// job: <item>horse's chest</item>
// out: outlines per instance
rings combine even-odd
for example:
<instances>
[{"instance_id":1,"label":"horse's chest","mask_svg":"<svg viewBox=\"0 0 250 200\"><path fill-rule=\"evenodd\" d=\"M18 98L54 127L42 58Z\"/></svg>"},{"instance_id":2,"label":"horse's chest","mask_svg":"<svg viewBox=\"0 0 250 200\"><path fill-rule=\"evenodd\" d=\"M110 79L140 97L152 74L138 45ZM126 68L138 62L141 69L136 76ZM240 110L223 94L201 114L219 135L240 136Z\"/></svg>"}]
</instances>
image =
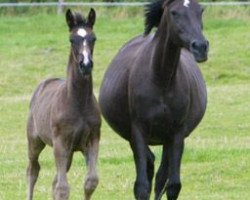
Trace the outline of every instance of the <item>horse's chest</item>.
<instances>
[{"instance_id":1,"label":"horse's chest","mask_svg":"<svg viewBox=\"0 0 250 200\"><path fill-rule=\"evenodd\" d=\"M137 107L137 114L140 119L153 131L158 132L164 132L171 129L171 128L175 126L179 126L183 121L184 120L187 113L188 107L189 102L187 98L184 97L178 98L175 95L169 94L165 95L160 95L153 97L145 97L139 101L138 100Z\"/></svg>"}]
</instances>

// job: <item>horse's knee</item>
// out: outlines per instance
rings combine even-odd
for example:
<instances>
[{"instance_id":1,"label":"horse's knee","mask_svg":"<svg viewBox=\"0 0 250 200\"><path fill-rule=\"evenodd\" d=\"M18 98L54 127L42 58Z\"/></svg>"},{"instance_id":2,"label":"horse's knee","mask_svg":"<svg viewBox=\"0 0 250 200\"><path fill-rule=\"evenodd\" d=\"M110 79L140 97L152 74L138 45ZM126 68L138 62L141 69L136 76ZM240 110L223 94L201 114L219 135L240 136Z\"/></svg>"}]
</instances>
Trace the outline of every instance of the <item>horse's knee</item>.
<instances>
[{"instance_id":1,"label":"horse's knee","mask_svg":"<svg viewBox=\"0 0 250 200\"><path fill-rule=\"evenodd\" d=\"M57 183L54 189L54 200L68 200L69 198L69 194L70 190L69 185L65 183L66 184L59 184Z\"/></svg>"},{"instance_id":2,"label":"horse's knee","mask_svg":"<svg viewBox=\"0 0 250 200\"><path fill-rule=\"evenodd\" d=\"M167 194L168 200L176 200L178 198L181 188L181 183L171 183L173 184L168 184L167 189Z\"/></svg>"},{"instance_id":3,"label":"horse's knee","mask_svg":"<svg viewBox=\"0 0 250 200\"><path fill-rule=\"evenodd\" d=\"M99 180L98 176L93 176L91 177L87 177L84 184L84 189L86 194L92 194L93 192L96 188L99 182Z\"/></svg>"},{"instance_id":4,"label":"horse's knee","mask_svg":"<svg viewBox=\"0 0 250 200\"><path fill-rule=\"evenodd\" d=\"M27 170L27 175L30 176L38 176L38 174L40 170L40 166L38 161L37 160L33 160L32 162L32 159L29 163Z\"/></svg>"},{"instance_id":5,"label":"horse's knee","mask_svg":"<svg viewBox=\"0 0 250 200\"><path fill-rule=\"evenodd\" d=\"M141 183L143 182L135 182L134 187L134 193L136 200L148 200L150 196L150 188L149 183L145 182Z\"/></svg>"}]
</instances>

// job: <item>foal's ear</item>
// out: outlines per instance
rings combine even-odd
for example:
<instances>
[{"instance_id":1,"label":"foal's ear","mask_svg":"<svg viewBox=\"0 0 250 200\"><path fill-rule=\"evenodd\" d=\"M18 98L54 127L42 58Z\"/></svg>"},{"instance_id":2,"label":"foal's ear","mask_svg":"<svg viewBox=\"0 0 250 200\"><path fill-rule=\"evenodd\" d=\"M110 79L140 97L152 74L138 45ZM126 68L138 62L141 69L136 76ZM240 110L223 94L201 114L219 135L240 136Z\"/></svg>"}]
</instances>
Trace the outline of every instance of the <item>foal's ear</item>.
<instances>
[{"instance_id":1,"label":"foal's ear","mask_svg":"<svg viewBox=\"0 0 250 200\"><path fill-rule=\"evenodd\" d=\"M87 22L87 26L89 26L90 28L94 28L93 27L95 23L96 17L96 13L94 9L92 7L89 12Z\"/></svg>"},{"instance_id":2,"label":"foal's ear","mask_svg":"<svg viewBox=\"0 0 250 200\"><path fill-rule=\"evenodd\" d=\"M70 30L72 30L72 29L76 24L75 18L73 14L69 8L66 12L66 21Z\"/></svg>"}]
</instances>

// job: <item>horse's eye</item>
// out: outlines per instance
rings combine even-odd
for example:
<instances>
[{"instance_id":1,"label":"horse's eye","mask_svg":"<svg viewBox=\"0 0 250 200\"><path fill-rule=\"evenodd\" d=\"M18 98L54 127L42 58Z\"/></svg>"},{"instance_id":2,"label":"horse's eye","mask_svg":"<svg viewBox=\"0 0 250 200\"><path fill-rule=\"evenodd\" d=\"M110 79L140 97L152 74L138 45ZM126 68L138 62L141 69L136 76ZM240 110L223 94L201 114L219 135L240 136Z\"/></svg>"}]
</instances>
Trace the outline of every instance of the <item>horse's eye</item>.
<instances>
[{"instance_id":1,"label":"horse's eye","mask_svg":"<svg viewBox=\"0 0 250 200\"><path fill-rule=\"evenodd\" d=\"M174 10L170 12L173 17L177 17L178 16L178 12Z\"/></svg>"}]
</instances>

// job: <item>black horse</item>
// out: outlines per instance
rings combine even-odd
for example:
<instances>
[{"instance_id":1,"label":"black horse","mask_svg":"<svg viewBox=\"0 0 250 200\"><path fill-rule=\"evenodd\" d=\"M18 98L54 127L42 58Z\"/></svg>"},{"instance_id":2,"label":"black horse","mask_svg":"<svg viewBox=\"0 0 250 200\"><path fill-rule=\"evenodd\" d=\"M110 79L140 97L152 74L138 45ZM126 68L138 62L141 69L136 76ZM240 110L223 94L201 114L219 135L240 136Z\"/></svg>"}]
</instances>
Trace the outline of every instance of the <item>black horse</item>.
<instances>
[{"instance_id":1,"label":"black horse","mask_svg":"<svg viewBox=\"0 0 250 200\"><path fill-rule=\"evenodd\" d=\"M158 200L167 190L167 196L168 200L173 200L177 199L181 189L180 172L181 159L184 147L184 139L191 133L201 120L205 112L207 100L206 88L202 75L195 61L202 62L207 60L208 46L208 42L204 37L202 33L202 16L203 8L194 0L161 0L148 5L146 8L146 22L145 35L137 37L128 42L119 52L113 60L106 73L100 91L99 100L102 112L104 117L110 125L120 136L129 141L133 151L137 174L134 188L134 192L136 199L145 200L149 199L152 186L152 181L154 174L154 156L147 145L163 145L162 160L158 171L156 175L155 192L155 199ZM158 27L155 34L148 35L153 27Z\"/></svg>"}]
</instances>

